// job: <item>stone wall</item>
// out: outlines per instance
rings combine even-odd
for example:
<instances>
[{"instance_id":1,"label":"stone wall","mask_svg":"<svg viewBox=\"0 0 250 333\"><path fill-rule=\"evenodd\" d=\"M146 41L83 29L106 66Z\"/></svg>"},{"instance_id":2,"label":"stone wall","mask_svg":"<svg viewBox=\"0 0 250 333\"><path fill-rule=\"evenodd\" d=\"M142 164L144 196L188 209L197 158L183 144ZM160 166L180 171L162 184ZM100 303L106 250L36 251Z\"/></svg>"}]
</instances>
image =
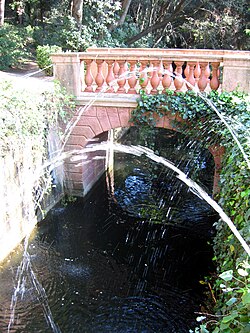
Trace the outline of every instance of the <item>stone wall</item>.
<instances>
[{"instance_id":1,"label":"stone wall","mask_svg":"<svg viewBox=\"0 0 250 333\"><path fill-rule=\"evenodd\" d=\"M43 151L35 150L31 140L27 140L23 148L15 144L9 146L17 147L4 152L0 158L0 201L1 205L0 214L0 262L5 259L10 252L21 242L23 238L33 230L39 218L42 218L45 213L60 199L63 193L61 184L58 183L57 191L50 192L52 195L46 195L46 184L48 188L51 185L46 181L47 177L41 177L43 170L42 166L43 162ZM43 197L44 201L39 199ZM33 199L37 198L39 202Z\"/></svg>"},{"instance_id":2,"label":"stone wall","mask_svg":"<svg viewBox=\"0 0 250 333\"><path fill-rule=\"evenodd\" d=\"M65 181L64 179L65 191L70 195L79 196L83 196L87 194L103 174L107 168L106 161L106 152L102 151L95 151L85 154L83 150L82 154L80 151L79 157L80 159L76 162L71 162L70 159L65 162ZM92 140L88 140L88 144L99 143L108 139L108 132L104 132L97 136ZM78 150L75 147L74 150Z\"/></svg>"}]
</instances>

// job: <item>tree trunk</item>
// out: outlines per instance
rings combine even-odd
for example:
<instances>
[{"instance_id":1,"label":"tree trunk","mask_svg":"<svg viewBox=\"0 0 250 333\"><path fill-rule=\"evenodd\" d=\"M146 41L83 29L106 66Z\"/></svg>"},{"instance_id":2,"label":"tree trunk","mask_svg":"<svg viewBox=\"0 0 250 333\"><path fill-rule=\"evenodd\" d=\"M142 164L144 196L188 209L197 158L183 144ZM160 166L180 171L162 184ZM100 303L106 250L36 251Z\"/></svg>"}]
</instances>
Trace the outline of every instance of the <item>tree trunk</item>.
<instances>
[{"instance_id":1,"label":"tree trunk","mask_svg":"<svg viewBox=\"0 0 250 333\"><path fill-rule=\"evenodd\" d=\"M0 0L0 26L3 26L4 22L4 14L5 4L5 0Z\"/></svg>"},{"instance_id":2,"label":"tree trunk","mask_svg":"<svg viewBox=\"0 0 250 333\"><path fill-rule=\"evenodd\" d=\"M128 45L130 45L148 34L157 30L165 27L169 22L173 22L179 14L181 17L181 13L186 4L186 0L180 0L179 4L176 7L173 13L168 13L161 21L161 19L152 25L149 26L136 35L130 38L126 41Z\"/></svg>"},{"instance_id":3,"label":"tree trunk","mask_svg":"<svg viewBox=\"0 0 250 333\"><path fill-rule=\"evenodd\" d=\"M75 18L76 21L79 28L80 29L82 23L83 7L83 0L72 0L72 17Z\"/></svg>"},{"instance_id":4,"label":"tree trunk","mask_svg":"<svg viewBox=\"0 0 250 333\"><path fill-rule=\"evenodd\" d=\"M122 5L121 11L121 15L119 21L116 23L110 26L109 30L111 31L117 27L123 24L126 18L126 16L130 6L132 0L123 0Z\"/></svg>"},{"instance_id":5,"label":"tree trunk","mask_svg":"<svg viewBox=\"0 0 250 333\"><path fill-rule=\"evenodd\" d=\"M117 26L118 24L118 26L123 24L124 22L128 11L132 0L124 0L122 4L122 14L119 20Z\"/></svg>"}]
</instances>

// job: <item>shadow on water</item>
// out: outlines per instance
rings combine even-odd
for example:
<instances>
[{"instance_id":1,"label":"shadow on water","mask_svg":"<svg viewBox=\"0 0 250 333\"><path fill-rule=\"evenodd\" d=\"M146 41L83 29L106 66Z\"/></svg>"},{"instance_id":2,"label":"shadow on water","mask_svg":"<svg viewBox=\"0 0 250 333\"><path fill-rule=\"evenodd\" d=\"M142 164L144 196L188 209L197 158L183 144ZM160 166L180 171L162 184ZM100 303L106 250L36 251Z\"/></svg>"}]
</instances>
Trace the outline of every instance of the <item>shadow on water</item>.
<instances>
[{"instance_id":1,"label":"shadow on water","mask_svg":"<svg viewBox=\"0 0 250 333\"><path fill-rule=\"evenodd\" d=\"M110 194L104 175L88 196L67 204L54 207L38 227L36 234L30 242L29 249L33 268L46 292L49 304L55 320L63 333L96 333L121 332L148 333L155 332L178 333L187 332L196 325L195 319L205 300L204 287L198 282L213 269L211 261L212 251L208 243L212 237L212 225L217 217L204 201L199 200L194 194L186 189L165 167L146 161L141 157L117 153L115 159L115 169L114 173L115 185L114 192ZM205 186L211 190L213 164L210 156L203 150L199 155L194 151L187 150L185 159L178 154L183 143L175 134L162 142L157 141L159 153L169 154L169 149L172 148L172 156L176 155L175 162L192 174L197 171L195 164L199 164L197 180L204 181ZM17 320L11 331L19 333L51 332L44 318L41 307L31 283L27 282L27 286L22 301L18 302L16 310ZM19 263L18 258L13 258L0 273L1 293L1 301L0 330L5 332L9 319L9 301L13 286L10 276L14 279L15 271ZM138 140L136 133L130 133L130 141L133 136ZM174 134L168 132L164 132L165 136ZM163 132L159 132L159 137L163 137ZM176 145L173 151L173 141Z\"/></svg>"}]
</instances>

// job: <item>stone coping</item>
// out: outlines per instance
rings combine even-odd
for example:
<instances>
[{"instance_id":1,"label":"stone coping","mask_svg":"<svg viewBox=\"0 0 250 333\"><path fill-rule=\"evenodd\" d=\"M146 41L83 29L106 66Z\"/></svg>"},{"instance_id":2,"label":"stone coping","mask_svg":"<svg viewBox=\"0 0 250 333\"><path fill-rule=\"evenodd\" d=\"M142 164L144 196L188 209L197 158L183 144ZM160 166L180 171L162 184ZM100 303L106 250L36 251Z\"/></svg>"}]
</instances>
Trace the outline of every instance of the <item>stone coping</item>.
<instances>
[{"instance_id":1,"label":"stone coping","mask_svg":"<svg viewBox=\"0 0 250 333\"><path fill-rule=\"evenodd\" d=\"M138 94L125 94L105 93L99 94L99 96L98 97L96 93L80 93L82 94L78 96L76 100L76 104L79 105L86 105L90 103L93 105L98 106L104 106L125 107L131 107L135 108L137 105L137 99L138 99L140 95Z\"/></svg>"},{"instance_id":2,"label":"stone coping","mask_svg":"<svg viewBox=\"0 0 250 333\"><path fill-rule=\"evenodd\" d=\"M78 62L85 59L96 59L115 60L113 59L122 60L158 60L195 61L221 62L223 59L244 60L250 60L250 51L226 50L196 49L145 49L113 48L90 48L85 52L69 52L55 53L51 55L53 62L67 62L67 58L69 62L75 61Z\"/></svg>"}]
</instances>

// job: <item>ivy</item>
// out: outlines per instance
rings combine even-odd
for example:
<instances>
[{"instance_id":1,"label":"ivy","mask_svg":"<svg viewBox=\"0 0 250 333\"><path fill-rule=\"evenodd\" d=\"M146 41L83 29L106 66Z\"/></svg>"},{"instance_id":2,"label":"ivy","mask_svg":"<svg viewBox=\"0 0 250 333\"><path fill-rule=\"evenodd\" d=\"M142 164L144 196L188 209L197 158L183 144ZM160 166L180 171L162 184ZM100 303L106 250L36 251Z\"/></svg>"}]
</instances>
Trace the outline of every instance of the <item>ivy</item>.
<instances>
[{"instance_id":1,"label":"ivy","mask_svg":"<svg viewBox=\"0 0 250 333\"><path fill-rule=\"evenodd\" d=\"M155 127L164 115L172 116L172 127L202 140L207 147L215 143L225 147L225 153L223 158L222 169L220 173L220 192L216 199L226 213L233 221L235 225L248 244L250 244L250 231L249 227L250 215L250 180L249 171L250 149L250 96L242 92L236 91L220 93L213 91L206 95L199 95L192 91L174 93L173 91L167 91L163 94L155 95L148 95L142 91L136 108L132 112L130 121L135 125L142 127ZM247 256L238 241L222 221L218 221L216 225L217 231L214 241L214 260L218 269L215 277L211 277L213 288L212 292L216 295L217 301L214 310L215 314L210 317L206 315L197 318L199 322L201 317L204 322L194 332L229 333L233 332L244 333L250 331L250 267ZM244 158L227 126L223 124L215 111L209 104L212 103L216 111L220 113L238 140L245 154ZM180 118L184 121L175 121Z\"/></svg>"},{"instance_id":2,"label":"ivy","mask_svg":"<svg viewBox=\"0 0 250 333\"><path fill-rule=\"evenodd\" d=\"M47 144L47 133L49 128L59 124L59 122L66 122L68 118L70 111L74 110L75 106L72 96L67 95L65 89L61 87L58 83L55 83L55 87L53 92L44 92L41 99L41 96L32 97L28 91L16 91L8 81L2 81L0 84L0 97L1 101L0 114L0 119L1 155L3 156L5 150L7 150L10 145L15 143L21 148L27 139L31 140L41 149L46 148Z\"/></svg>"},{"instance_id":3,"label":"ivy","mask_svg":"<svg viewBox=\"0 0 250 333\"><path fill-rule=\"evenodd\" d=\"M53 128L60 132L60 124L67 121L70 112L74 112L75 106L72 97L66 94L65 90L56 83L53 92L48 91L38 95L32 95L27 91L23 91L15 90L7 80L0 83L0 97L1 101L0 112L0 155L3 159L10 151L13 156L13 162L19 170L22 170L22 163L18 158L29 142L31 158L35 163L29 168L34 168L34 173L37 172L35 165L48 161L48 134L50 129ZM47 194L51 191L52 179L49 169L44 168L39 178L34 185L33 196L35 207L39 207L42 213L41 202Z\"/></svg>"}]
</instances>

